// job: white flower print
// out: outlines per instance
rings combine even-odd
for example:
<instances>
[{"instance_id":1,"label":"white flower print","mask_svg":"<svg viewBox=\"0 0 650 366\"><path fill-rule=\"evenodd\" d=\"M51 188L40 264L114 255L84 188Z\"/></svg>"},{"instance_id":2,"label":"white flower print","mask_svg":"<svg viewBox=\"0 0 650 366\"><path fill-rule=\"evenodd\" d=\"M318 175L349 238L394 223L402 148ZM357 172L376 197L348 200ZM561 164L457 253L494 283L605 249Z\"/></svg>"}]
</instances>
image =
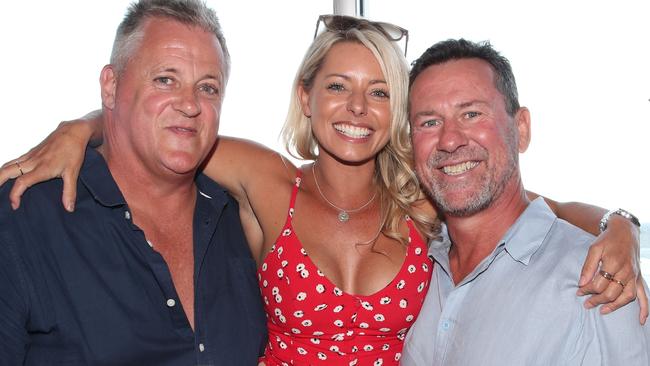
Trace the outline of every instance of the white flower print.
<instances>
[{"instance_id":1,"label":"white flower print","mask_svg":"<svg viewBox=\"0 0 650 366\"><path fill-rule=\"evenodd\" d=\"M381 332L386 332L384 333L389 332L392 330L389 328L380 328L379 331Z\"/></svg>"},{"instance_id":2,"label":"white flower print","mask_svg":"<svg viewBox=\"0 0 650 366\"><path fill-rule=\"evenodd\" d=\"M283 247L279 247L281 248L278 248L277 253L279 257L283 252Z\"/></svg>"},{"instance_id":3,"label":"white flower print","mask_svg":"<svg viewBox=\"0 0 650 366\"><path fill-rule=\"evenodd\" d=\"M286 324L286 317L283 315L279 315L278 318L280 321L280 322L284 324L285 322Z\"/></svg>"},{"instance_id":4,"label":"white flower print","mask_svg":"<svg viewBox=\"0 0 650 366\"><path fill-rule=\"evenodd\" d=\"M399 290L403 289L405 286L405 280L401 280L397 283L396 288Z\"/></svg>"},{"instance_id":5,"label":"white flower print","mask_svg":"<svg viewBox=\"0 0 650 366\"><path fill-rule=\"evenodd\" d=\"M383 322L385 319L384 315L382 314L375 314L374 317L375 320L379 322Z\"/></svg>"},{"instance_id":6,"label":"white flower print","mask_svg":"<svg viewBox=\"0 0 650 366\"><path fill-rule=\"evenodd\" d=\"M281 263L281 265L283 268L287 266L288 265L288 261L287 260L283 260Z\"/></svg>"},{"instance_id":7,"label":"white flower print","mask_svg":"<svg viewBox=\"0 0 650 366\"><path fill-rule=\"evenodd\" d=\"M410 314L406 317L405 321L406 320L407 322L411 322L414 318L414 316Z\"/></svg>"},{"instance_id":8,"label":"white flower print","mask_svg":"<svg viewBox=\"0 0 650 366\"><path fill-rule=\"evenodd\" d=\"M343 310L344 307L341 305L337 305L339 306L336 306L333 310L334 313L338 313Z\"/></svg>"},{"instance_id":9,"label":"white flower print","mask_svg":"<svg viewBox=\"0 0 650 366\"><path fill-rule=\"evenodd\" d=\"M335 345L333 345L328 349L331 351L337 353L339 352L339 347Z\"/></svg>"},{"instance_id":10,"label":"white flower print","mask_svg":"<svg viewBox=\"0 0 650 366\"><path fill-rule=\"evenodd\" d=\"M272 289L272 295L274 295L274 296L278 294L279 294L279 288L276 286L275 285Z\"/></svg>"},{"instance_id":11,"label":"white flower print","mask_svg":"<svg viewBox=\"0 0 650 366\"><path fill-rule=\"evenodd\" d=\"M265 279L262 283L264 288L266 288L268 285L268 281L266 280Z\"/></svg>"},{"instance_id":12,"label":"white flower print","mask_svg":"<svg viewBox=\"0 0 650 366\"><path fill-rule=\"evenodd\" d=\"M408 303L406 299L401 299L399 305L399 307L405 309L407 307Z\"/></svg>"},{"instance_id":13,"label":"white flower print","mask_svg":"<svg viewBox=\"0 0 650 366\"><path fill-rule=\"evenodd\" d=\"M298 263L300 264L296 265L296 272L299 272L305 269L305 264L303 263Z\"/></svg>"},{"instance_id":14,"label":"white flower print","mask_svg":"<svg viewBox=\"0 0 650 366\"><path fill-rule=\"evenodd\" d=\"M304 320L301 323L304 327L308 327L312 325L312 321L308 319Z\"/></svg>"},{"instance_id":15,"label":"white flower print","mask_svg":"<svg viewBox=\"0 0 650 366\"><path fill-rule=\"evenodd\" d=\"M386 305L390 303L391 302L391 298L389 297L382 297L380 300L380 304L382 305Z\"/></svg>"},{"instance_id":16,"label":"white flower print","mask_svg":"<svg viewBox=\"0 0 650 366\"><path fill-rule=\"evenodd\" d=\"M307 253L305 249L303 247L302 249L301 247L300 252L303 256L307 256Z\"/></svg>"},{"instance_id":17,"label":"white flower print","mask_svg":"<svg viewBox=\"0 0 650 366\"><path fill-rule=\"evenodd\" d=\"M410 274L413 274L416 270L416 269L415 265L409 265L407 269Z\"/></svg>"},{"instance_id":18,"label":"white flower print","mask_svg":"<svg viewBox=\"0 0 650 366\"><path fill-rule=\"evenodd\" d=\"M342 296L343 293L344 292L337 287L334 287L333 292L335 295L336 296Z\"/></svg>"},{"instance_id":19,"label":"white flower print","mask_svg":"<svg viewBox=\"0 0 650 366\"><path fill-rule=\"evenodd\" d=\"M281 303L282 301L282 296L279 294L275 296L275 299L276 303Z\"/></svg>"},{"instance_id":20,"label":"white flower print","mask_svg":"<svg viewBox=\"0 0 650 366\"><path fill-rule=\"evenodd\" d=\"M342 320L338 319L334 321L334 325L338 327L343 327L344 324Z\"/></svg>"},{"instance_id":21,"label":"white flower print","mask_svg":"<svg viewBox=\"0 0 650 366\"><path fill-rule=\"evenodd\" d=\"M366 301L362 301L361 304L363 308L370 311L373 310L373 306L368 302Z\"/></svg>"},{"instance_id":22,"label":"white flower print","mask_svg":"<svg viewBox=\"0 0 650 366\"><path fill-rule=\"evenodd\" d=\"M321 294L324 292L325 292L325 288L322 284L318 284L316 287L316 291Z\"/></svg>"},{"instance_id":23,"label":"white flower print","mask_svg":"<svg viewBox=\"0 0 650 366\"><path fill-rule=\"evenodd\" d=\"M424 263L422 264L422 268L424 272L428 272L429 268L428 264Z\"/></svg>"},{"instance_id":24,"label":"white flower print","mask_svg":"<svg viewBox=\"0 0 650 366\"><path fill-rule=\"evenodd\" d=\"M397 361L399 361L401 357L401 353L396 353L395 356L394 360Z\"/></svg>"},{"instance_id":25,"label":"white flower print","mask_svg":"<svg viewBox=\"0 0 650 366\"><path fill-rule=\"evenodd\" d=\"M297 294L296 298L298 301L302 301L306 299L307 298L307 294L305 292L301 292Z\"/></svg>"},{"instance_id":26,"label":"white flower print","mask_svg":"<svg viewBox=\"0 0 650 366\"><path fill-rule=\"evenodd\" d=\"M316 338L311 338L310 341L314 344L320 344L320 339Z\"/></svg>"},{"instance_id":27,"label":"white flower print","mask_svg":"<svg viewBox=\"0 0 650 366\"><path fill-rule=\"evenodd\" d=\"M294 208L290 208L289 211L289 216L292 217L293 217L294 212Z\"/></svg>"},{"instance_id":28,"label":"white flower print","mask_svg":"<svg viewBox=\"0 0 650 366\"><path fill-rule=\"evenodd\" d=\"M317 305L314 309L314 311L321 311L327 308L327 304L321 304Z\"/></svg>"},{"instance_id":29,"label":"white flower print","mask_svg":"<svg viewBox=\"0 0 650 366\"><path fill-rule=\"evenodd\" d=\"M277 272L278 279L279 277L280 279L283 278L284 272L282 269L278 269Z\"/></svg>"},{"instance_id":30,"label":"white flower print","mask_svg":"<svg viewBox=\"0 0 650 366\"><path fill-rule=\"evenodd\" d=\"M334 341L342 341L346 338L345 337L344 333L338 333L334 335L330 338Z\"/></svg>"},{"instance_id":31,"label":"white flower print","mask_svg":"<svg viewBox=\"0 0 650 366\"><path fill-rule=\"evenodd\" d=\"M309 272L307 270L304 270L300 271L300 276L304 279L308 278L309 276Z\"/></svg>"},{"instance_id":32,"label":"white flower print","mask_svg":"<svg viewBox=\"0 0 650 366\"><path fill-rule=\"evenodd\" d=\"M317 355L320 360L326 360L327 358L326 354L322 352L318 352L318 354Z\"/></svg>"},{"instance_id":33,"label":"white flower print","mask_svg":"<svg viewBox=\"0 0 650 366\"><path fill-rule=\"evenodd\" d=\"M282 236L289 236L291 233L291 229L286 229L282 232ZM280 251L279 253L281 254Z\"/></svg>"},{"instance_id":34,"label":"white flower print","mask_svg":"<svg viewBox=\"0 0 650 366\"><path fill-rule=\"evenodd\" d=\"M261 267L262 271L266 271L268 266L266 262L264 263L263 263Z\"/></svg>"},{"instance_id":35,"label":"white flower print","mask_svg":"<svg viewBox=\"0 0 650 366\"><path fill-rule=\"evenodd\" d=\"M279 342L279 345L281 349L285 350L289 347L287 347L286 343L282 342Z\"/></svg>"},{"instance_id":36,"label":"white flower print","mask_svg":"<svg viewBox=\"0 0 650 366\"><path fill-rule=\"evenodd\" d=\"M320 336L324 335L324 332L320 331L314 331L313 334L315 336Z\"/></svg>"},{"instance_id":37,"label":"white flower print","mask_svg":"<svg viewBox=\"0 0 650 366\"><path fill-rule=\"evenodd\" d=\"M389 349L389 344L383 344L382 346L382 350L385 351Z\"/></svg>"},{"instance_id":38,"label":"white flower print","mask_svg":"<svg viewBox=\"0 0 650 366\"><path fill-rule=\"evenodd\" d=\"M417 290L418 293L422 292L423 288L424 290L425 284L426 283L422 282L418 285Z\"/></svg>"},{"instance_id":39,"label":"white flower print","mask_svg":"<svg viewBox=\"0 0 650 366\"><path fill-rule=\"evenodd\" d=\"M307 353L307 352L304 348L300 347L297 347L297 352L301 355L306 355Z\"/></svg>"},{"instance_id":40,"label":"white flower print","mask_svg":"<svg viewBox=\"0 0 650 366\"><path fill-rule=\"evenodd\" d=\"M292 328L291 330L293 334L300 334L301 332L300 330L296 328Z\"/></svg>"},{"instance_id":41,"label":"white flower print","mask_svg":"<svg viewBox=\"0 0 650 366\"><path fill-rule=\"evenodd\" d=\"M282 311L278 308L275 308L274 311L275 315L278 316L282 315Z\"/></svg>"},{"instance_id":42,"label":"white flower print","mask_svg":"<svg viewBox=\"0 0 650 366\"><path fill-rule=\"evenodd\" d=\"M298 318L302 318L304 316L304 312L301 310L299 310L294 312L294 317Z\"/></svg>"},{"instance_id":43,"label":"white flower print","mask_svg":"<svg viewBox=\"0 0 650 366\"><path fill-rule=\"evenodd\" d=\"M418 247L416 248L415 249L415 254L417 255L421 255L422 251L422 248Z\"/></svg>"},{"instance_id":44,"label":"white flower print","mask_svg":"<svg viewBox=\"0 0 650 366\"><path fill-rule=\"evenodd\" d=\"M365 352L366 351L368 352L373 350L373 349L372 345L367 344L367 346L366 344L363 348Z\"/></svg>"},{"instance_id":45,"label":"white flower print","mask_svg":"<svg viewBox=\"0 0 650 366\"><path fill-rule=\"evenodd\" d=\"M349 364L349 366L356 366L358 362L358 359L353 359Z\"/></svg>"},{"instance_id":46,"label":"white flower print","mask_svg":"<svg viewBox=\"0 0 650 366\"><path fill-rule=\"evenodd\" d=\"M378 359L377 358L373 364L373 366L382 366L383 364L383 359L381 358Z\"/></svg>"},{"instance_id":47,"label":"white flower print","mask_svg":"<svg viewBox=\"0 0 650 366\"><path fill-rule=\"evenodd\" d=\"M368 323L364 322L361 322L359 325L360 328L365 329L369 328L369 327Z\"/></svg>"}]
</instances>

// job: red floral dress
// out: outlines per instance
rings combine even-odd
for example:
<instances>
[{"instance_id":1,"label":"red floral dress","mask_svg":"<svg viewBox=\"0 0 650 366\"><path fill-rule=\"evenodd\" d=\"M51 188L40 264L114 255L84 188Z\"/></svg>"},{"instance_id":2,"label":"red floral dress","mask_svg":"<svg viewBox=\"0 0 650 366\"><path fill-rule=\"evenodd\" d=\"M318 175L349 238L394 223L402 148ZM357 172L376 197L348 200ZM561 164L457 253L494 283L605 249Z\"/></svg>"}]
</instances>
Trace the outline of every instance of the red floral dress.
<instances>
[{"instance_id":1,"label":"red floral dress","mask_svg":"<svg viewBox=\"0 0 650 366\"><path fill-rule=\"evenodd\" d=\"M353 295L344 292L329 281L310 259L292 228L294 206L301 180L299 172L292 194L288 216L282 232L258 271L259 284L265 305L269 338L262 361L269 365L398 365L406 333L417 317L427 292L433 263L427 256L427 248L410 219L406 218L409 229L409 243L404 263L396 276L386 287L371 295Z\"/></svg>"}]
</instances>

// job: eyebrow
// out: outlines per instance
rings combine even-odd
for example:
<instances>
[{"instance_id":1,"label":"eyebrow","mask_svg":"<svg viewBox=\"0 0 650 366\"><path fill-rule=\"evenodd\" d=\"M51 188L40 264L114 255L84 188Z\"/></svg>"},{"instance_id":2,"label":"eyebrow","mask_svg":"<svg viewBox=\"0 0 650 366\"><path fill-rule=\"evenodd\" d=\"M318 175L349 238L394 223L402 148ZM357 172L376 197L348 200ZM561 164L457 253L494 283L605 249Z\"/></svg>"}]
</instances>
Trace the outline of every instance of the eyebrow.
<instances>
[{"instance_id":1,"label":"eyebrow","mask_svg":"<svg viewBox=\"0 0 650 366\"><path fill-rule=\"evenodd\" d=\"M349 80L352 79L348 76L344 74L334 73L326 75L325 74L325 78L335 77L339 77L345 79L345 80ZM375 84L382 83L387 84L387 82L385 80L381 79L375 79L370 81L370 84Z\"/></svg>"},{"instance_id":2,"label":"eyebrow","mask_svg":"<svg viewBox=\"0 0 650 366\"><path fill-rule=\"evenodd\" d=\"M219 75L215 75L208 73L203 76L200 80L211 79L217 80L217 81L221 83L222 79ZM163 69L162 68L162 72L167 72L177 74L179 73L178 69L177 69L173 67L168 67Z\"/></svg>"},{"instance_id":3,"label":"eyebrow","mask_svg":"<svg viewBox=\"0 0 650 366\"><path fill-rule=\"evenodd\" d=\"M454 107L460 109L467 108L476 105L488 105L488 103L480 100L472 100L470 101L463 102L455 104L454 103ZM439 114L439 113L432 109L431 110L427 110L419 112L414 115L414 118L425 116L433 116Z\"/></svg>"}]
</instances>

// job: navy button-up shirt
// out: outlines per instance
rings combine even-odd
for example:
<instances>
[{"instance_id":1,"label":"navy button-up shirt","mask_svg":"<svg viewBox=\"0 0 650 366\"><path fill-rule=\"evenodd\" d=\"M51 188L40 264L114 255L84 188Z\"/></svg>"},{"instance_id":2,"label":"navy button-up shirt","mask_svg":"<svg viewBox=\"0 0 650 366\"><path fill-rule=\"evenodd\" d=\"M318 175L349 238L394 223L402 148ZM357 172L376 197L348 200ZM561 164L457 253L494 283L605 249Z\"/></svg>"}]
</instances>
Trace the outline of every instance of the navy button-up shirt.
<instances>
[{"instance_id":1,"label":"navy button-up shirt","mask_svg":"<svg viewBox=\"0 0 650 366\"><path fill-rule=\"evenodd\" d=\"M12 183L0 188L0 365L255 365L265 339L265 320L255 276L255 265L245 241L239 219L237 203L221 188L206 177L199 175L196 180L198 192L193 224L195 274L195 331L191 328L178 297L166 261L147 242L143 233L131 220L129 208L112 177L103 158L93 150L88 150L79 180L77 209L74 213L65 213L60 202L62 181L54 180L40 184L25 192L20 209L14 212L9 206L8 196Z\"/></svg>"}]
</instances>

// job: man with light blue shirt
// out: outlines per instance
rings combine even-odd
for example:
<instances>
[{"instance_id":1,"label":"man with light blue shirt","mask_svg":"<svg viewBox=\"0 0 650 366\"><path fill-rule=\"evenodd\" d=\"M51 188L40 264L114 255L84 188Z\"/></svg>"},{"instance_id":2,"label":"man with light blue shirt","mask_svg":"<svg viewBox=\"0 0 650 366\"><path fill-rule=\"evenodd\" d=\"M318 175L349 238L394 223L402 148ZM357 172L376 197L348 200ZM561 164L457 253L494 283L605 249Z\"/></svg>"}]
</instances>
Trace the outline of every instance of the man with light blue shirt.
<instances>
[{"instance_id":1,"label":"man with light blue shirt","mask_svg":"<svg viewBox=\"0 0 650 366\"><path fill-rule=\"evenodd\" d=\"M518 154L526 150L530 141L530 112L518 104L516 86L509 62L487 44L477 44L463 40L450 40L436 44L417 60L411 72L410 116L416 168L422 183L428 191L447 224L442 240L432 243L429 253L436 262L428 294L418 319L408 335L402 359L404 365L650 365L650 329L638 323L638 302L634 301L615 312L604 316L594 309L585 309L582 298L576 296L579 270L594 237L570 224L557 218L541 198L531 202L526 197L519 170ZM623 282L601 270L600 275L623 286Z\"/></svg>"}]
</instances>

